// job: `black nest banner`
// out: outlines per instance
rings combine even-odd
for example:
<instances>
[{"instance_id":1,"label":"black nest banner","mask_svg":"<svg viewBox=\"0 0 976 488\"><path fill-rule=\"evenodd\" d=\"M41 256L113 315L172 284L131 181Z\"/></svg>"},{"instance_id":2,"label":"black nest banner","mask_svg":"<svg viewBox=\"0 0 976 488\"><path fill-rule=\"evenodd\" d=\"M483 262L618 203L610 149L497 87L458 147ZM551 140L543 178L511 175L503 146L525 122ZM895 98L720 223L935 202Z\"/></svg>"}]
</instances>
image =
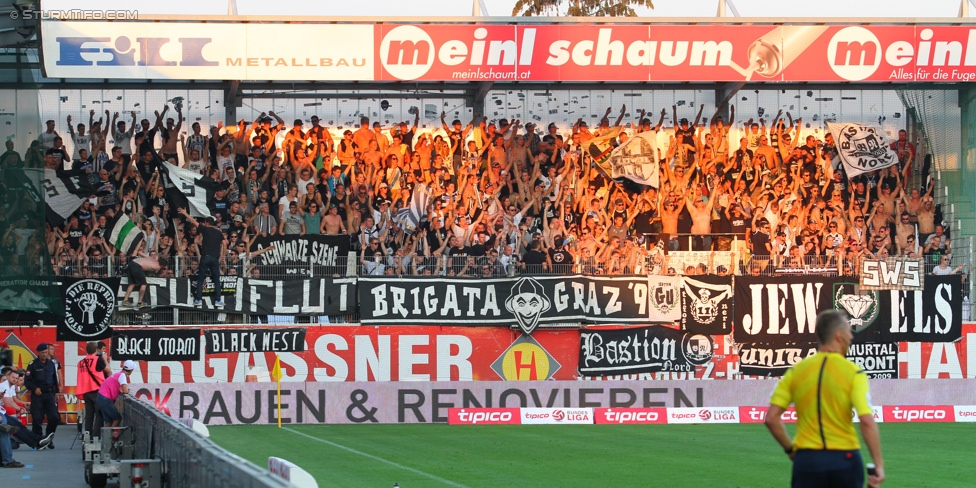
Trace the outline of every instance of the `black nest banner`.
<instances>
[{"instance_id":1,"label":"black nest banner","mask_svg":"<svg viewBox=\"0 0 976 488\"><path fill-rule=\"evenodd\" d=\"M692 334L686 334L674 329L662 326L652 326L644 328L605 330L583 330L580 335L579 373L584 376L602 376L669 371L690 372L695 370L694 365L686 355L686 350L706 352L711 343L699 348L697 344L687 344L686 337L691 338Z\"/></svg>"},{"instance_id":2,"label":"black nest banner","mask_svg":"<svg viewBox=\"0 0 976 488\"><path fill-rule=\"evenodd\" d=\"M260 328L258 329L209 329L205 332L206 354L212 354L250 352L305 352L305 328Z\"/></svg>"},{"instance_id":3,"label":"black nest banner","mask_svg":"<svg viewBox=\"0 0 976 488\"><path fill-rule=\"evenodd\" d=\"M200 359L200 347L201 329L191 329L136 329L116 330L112 336L112 358L119 360L154 361L195 361Z\"/></svg>"},{"instance_id":4,"label":"black nest banner","mask_svg":"<svg viewBox=\"0 0 976 488\"><path fill-rule=\"evenodd\" d=\"M804 343L800 344L777 345L763 344L744 344L739 353L739 371L743 374L753 376L782 376L792 366L806 357L816 354L817 350L817 343Z\"/></svg>"},{"instance_id":5,"label":"black nest banner","mask_svg":"<svg viewBox=\"0 0 976 488\"><path fill-rule=\"evenodd\" d=\"M280 278L295 278L309 276L313 271L315 276L338 273L345 270L350 244L350 236L340 235L316 235L301 236L295 235L262 236L256 238L251 251L258 251L272 247L272 249L253 258L253 262L262 270L262 276L271 275Z\"/></svg>"},{"instance_id":6,"label":"black nest banner","mask_svg":"<svg viewBox=\"0 0 976 488\"><path fill-rule=\"evenodd\" d=\"M61 292L65 310L65 318L58 323L56 337L58 341L88 341L105 339L112 336L112 330L110 326L117 304L116 292L119 288L120 278L77 279L64 277L61 281Z\"/></svg>"},{"instance_id":7,"label":"black nest banner","mask_svg":"<svg viewBox=\"0 0 976 488\"><path fill-rule=\"evenodd\" d=\"M703 275L693 277L683 277L681 326L686 332L708 335L726 335L732 333L732 325L733 293L731 276Z\"/></svg>"},{"instance_id":8,"label":"black nest banner","mask_svg":"<svg viewBox=\"0 0 976 488\"><path fill-rule=\"evenodd\" d=\"M900 291L894 290L881 292L890 300L890 305L884 312L888 321L887 327L881 329L881 342L953 342L960 339L962 334L962 275L933 276L926 276L923 291Z\"/></svg>"},{"instance_id":9,"label":"black nest banner","mask_svg":"<svg viewBox=\"0 0 976 488\"><path fill-rule=\"evenodd\" d=\"M742 276L735 279L735 291L736 303L734 309L736 342L745 343L778 344L778 345L812 343L817 341L815 330L816 318L819 312L833 308L832 294L835 278L803 276L799 277L764 277Z\"/></svg>"}]
</instances>

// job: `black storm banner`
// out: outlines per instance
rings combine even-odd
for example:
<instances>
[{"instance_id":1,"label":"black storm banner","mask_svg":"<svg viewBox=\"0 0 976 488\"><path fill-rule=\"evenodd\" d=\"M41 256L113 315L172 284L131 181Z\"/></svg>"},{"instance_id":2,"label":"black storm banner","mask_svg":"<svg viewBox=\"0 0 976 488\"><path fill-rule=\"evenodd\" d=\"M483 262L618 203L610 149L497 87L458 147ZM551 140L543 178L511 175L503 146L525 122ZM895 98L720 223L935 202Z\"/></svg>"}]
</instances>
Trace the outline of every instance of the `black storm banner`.
<instances>
[{"instance_id":1,"label":"black storm banner","mask_svg":"<svg viewBox=\"0 0 976 488\"><path fill-rule=\"evenodd\" d=\"M584 376L601 376L669 371L678 372L691 372L695 370L695 365L703 364L711 359L711 351L713 344L707 336L683 333L674 329L662 326L653 326L644 328L605 330L581 330L580 339L579 373Z\"/></svg>"},{"instance_id":2,"label":"black storm banner","mask_svg":"<svg viewBox=\"0 0 976 488\"><path fill-rule=\"evenodd\" d=\"M262 329L208 329L205 334L206 354L252 352L305 352L305 328L264 328Z\"/></svg>"},{"instance_id":3,"label":"black storm banner","mask_svg":"<svg viewBox=\"0 0 976 488\"><path fill-rule=\"evenodd\" d=\"M817 343L803 343L801 344L780 345L744 344L739 353L739 369L742 374L754 376L782 376L788 369L801 360L817 353Z\"/></svg>"},{"instance_id":4,"label":"black storm banner","mask_svg":"<svg viewBox=\"0 0 976 488\"><path fill-rule=\"evenodd\" d=\"M488 324L518 325L527 333L531 333L538 325L565 322L604 323L647 323L662 313L650 306L649 279L645 277L538 276L534 277L482 279L360 277L359 281L361 322L365 324Z\"/></svg>"},{"instance_id":5,"label":"black storm banner","mask_svg":"<svg viewBox=\"0 0 976 488\"><path fill-rule=\"evenodd\" d=\"M821 311L833 308L832 294L834 278L802 277L764 277L742 276L735 279L736 304L734 308L736 342L744 343L785 344L816 343L815 327L817 314Z\"/></svg>"},{"instance_id":6,"label":"black storm banner","mask_svg":"<svg viewBox=\"0 0 976 488\"><path fill-rule=\"evenodd\" d=\"M223 287L238 290L233 294L224 294L225 307L215 308L213 297L205 294L202 305L198 307L193 306L194 296L190 278L149 278L148 301L151 307L191 308L230 313L267 315L335 315L353 313L356 308L356 278L316 278L287 280L236 279L236 283L226 281L222 278Z\"/></svg>"},{"instance_id":7,"label":"black storm banner","mask_svg":"<svg viewBox=\"0 0 976 488\"><path fill-rule=\"evenodd\" d=\"M112 333L110 326L117 303L116 292L119 288L120 280L116 278L81 279L63 277L61 288L65 312L65 318L58 324L56 336L58 341L87 341L105 339L111 337Z\"/></svg>"},{"instance_id":8,"label":"black storm banner","mask_svg":"<svg viewBox=\"0 0 976 488\"><path fill-rule=\"evenodd\" d=\"M201 329L136 329L116 330L112 336L112 358L118 360L155 361L195 361L200 359L200 345Z\"/></svg>"},{"instance_id":9,"label":"black storm banner","mask_svg":"<svg viewBox=\"0 0 976 488\"><path fill-rule=\"evenodd\" d=\"M888 323L881 327L881 342L953 342L961 338L962 330L962 275L930 276L926 277L923 291L882 291L882 315Z\"/></svg>"},{"instance_id":10,"label":"black storm banner","mask_svg":"<svg viewBox=\"0 0 976 488\"><path fill-rule=\"evenodd\" d=\"M731 276L705 276L687 277L683 279L683 289L681 323L682 330L693 333L709 335L724 335L732 333L732 319L733 299L732 280Z\"/></svg>"},{"instance_id":11,"label":"black storm banner","mask_svg":"<svg viewBox=\"0 0 976 488\"><path fill-rule=\"evenodd\" d=\"M269 275L284 279L311 276L329 275L344 271L350 245L349 236L323 235L280 235L278 236L260 236L256 238L251 251L255 252L270 248L274 248L253 258L252 262L261 270L262 276Z\"/></svg>"}]
</instances>

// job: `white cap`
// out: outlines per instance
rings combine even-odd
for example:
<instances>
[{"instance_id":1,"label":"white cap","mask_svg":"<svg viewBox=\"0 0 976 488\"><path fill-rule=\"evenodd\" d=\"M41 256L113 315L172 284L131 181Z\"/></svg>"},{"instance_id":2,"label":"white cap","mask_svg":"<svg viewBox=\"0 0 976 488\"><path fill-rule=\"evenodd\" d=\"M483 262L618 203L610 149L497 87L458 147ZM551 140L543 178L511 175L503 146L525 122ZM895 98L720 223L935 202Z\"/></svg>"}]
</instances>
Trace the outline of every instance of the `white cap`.
<instances>
[{"instance_id":1,"label":"white cap","mask_svg":"<svg viewBox=\"0 0 976 488\"><path fill-rule=\"evenodd\" d=\"M136 364L133 360L127 360L123 362L122 368L123 370L132 371L136 368Z\"/></svg>"}]
</instances>

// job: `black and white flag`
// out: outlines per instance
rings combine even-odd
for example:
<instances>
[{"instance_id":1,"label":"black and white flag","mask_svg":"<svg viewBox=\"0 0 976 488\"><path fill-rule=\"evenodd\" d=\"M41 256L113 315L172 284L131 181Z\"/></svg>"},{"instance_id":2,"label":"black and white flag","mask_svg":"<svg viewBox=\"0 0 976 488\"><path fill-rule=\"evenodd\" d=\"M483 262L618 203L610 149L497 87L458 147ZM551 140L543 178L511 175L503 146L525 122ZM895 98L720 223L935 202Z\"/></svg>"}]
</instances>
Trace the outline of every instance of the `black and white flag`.
<instances>
[{"instance_id":1,"label":"black and white flag","mask_svg":"<svg viewBox=\"0 0 976 488\"><path fill-rule=\"evenodd\" d=\"M733 299L732 280L731 276L716 276L704 275L693 278L689 277L683 277L683 289L681 323L682 329L688 332L709 335L724 335L732 333L732 317Z\"/></svg>"},{"instance_id":2,"label":"black and white flag","mask_svg":"<svg viewBox=\"0 0 976 488\"><path fill-rule=\"evenodd\" d=\"M90 197L96 192L91 184L86 173L82 170L74 171L58 171L51 169L45 169L43 182L44 200L47 205L47 219L53 226L60 226L81 206L82 202Z\"/></svg>"},{"instance_id":3,"label":"black and white flag","mask_svg":"<svg viewBox=\"0 0 976 488\"><path fill-rule=\"evenodd\" d=\"M213 217L213 211L207 206L208 196L208 191L213 191L217 185L213 180L202 178L199 173L166 163L162 163L159 167L163 175L162 181L166 192L166 197L174 202L176 208L187 208L192 217Z\"/></svg>"},{"instance_id":4,"label":"black and white flag","mask_svg":"<svg viewBox=\"0 0 976 488\"><path fill-rule=\"evenodd\" d=\"M120 278L81 279L64 277L62 281L62 294L65 312L65 317L57 326L56 335L58 341L87 341L103 339L110 337L112 333L110 325L116 308L116 291L120 286Z\"/></svg>"},{"instance_id":5,"label":"black and white flag","mask_svg":"<svg viewBox=\"0 0 976 488\"><path fill-rule=\"evenodd\" d=\"M898 162L897 154L892 150L884 131L879 126L854 123L835 123L827 122L829 130L834 136L839 154L848 178L852 178L858 175L892 166Z\"/></svg>"}]
</instances>

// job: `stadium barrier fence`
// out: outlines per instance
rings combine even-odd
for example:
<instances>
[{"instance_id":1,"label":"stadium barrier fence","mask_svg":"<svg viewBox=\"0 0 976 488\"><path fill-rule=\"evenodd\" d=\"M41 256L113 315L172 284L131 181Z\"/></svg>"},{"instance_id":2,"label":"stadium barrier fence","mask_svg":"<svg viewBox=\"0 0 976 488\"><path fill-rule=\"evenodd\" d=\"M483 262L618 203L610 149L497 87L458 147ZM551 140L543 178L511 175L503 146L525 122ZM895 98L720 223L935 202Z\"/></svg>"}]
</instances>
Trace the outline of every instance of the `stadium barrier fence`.
<instances>
[{"instance_id":1,"label":"stadium barrier fence","mask_svg":"<svg viewBox=\"0 0 976 488\"><path fill-rule=\"evenodd\" d=\"M135 446L133 455L137 459L147 459L158 458L162 460L164 476L169 487L256 488L288 487L292 485L240 457L229 452L197 434L176 420L162 413L151 405L126 394L123 398L123 411L124 425L134 429Z\"/></svg>"}]
</instances>

